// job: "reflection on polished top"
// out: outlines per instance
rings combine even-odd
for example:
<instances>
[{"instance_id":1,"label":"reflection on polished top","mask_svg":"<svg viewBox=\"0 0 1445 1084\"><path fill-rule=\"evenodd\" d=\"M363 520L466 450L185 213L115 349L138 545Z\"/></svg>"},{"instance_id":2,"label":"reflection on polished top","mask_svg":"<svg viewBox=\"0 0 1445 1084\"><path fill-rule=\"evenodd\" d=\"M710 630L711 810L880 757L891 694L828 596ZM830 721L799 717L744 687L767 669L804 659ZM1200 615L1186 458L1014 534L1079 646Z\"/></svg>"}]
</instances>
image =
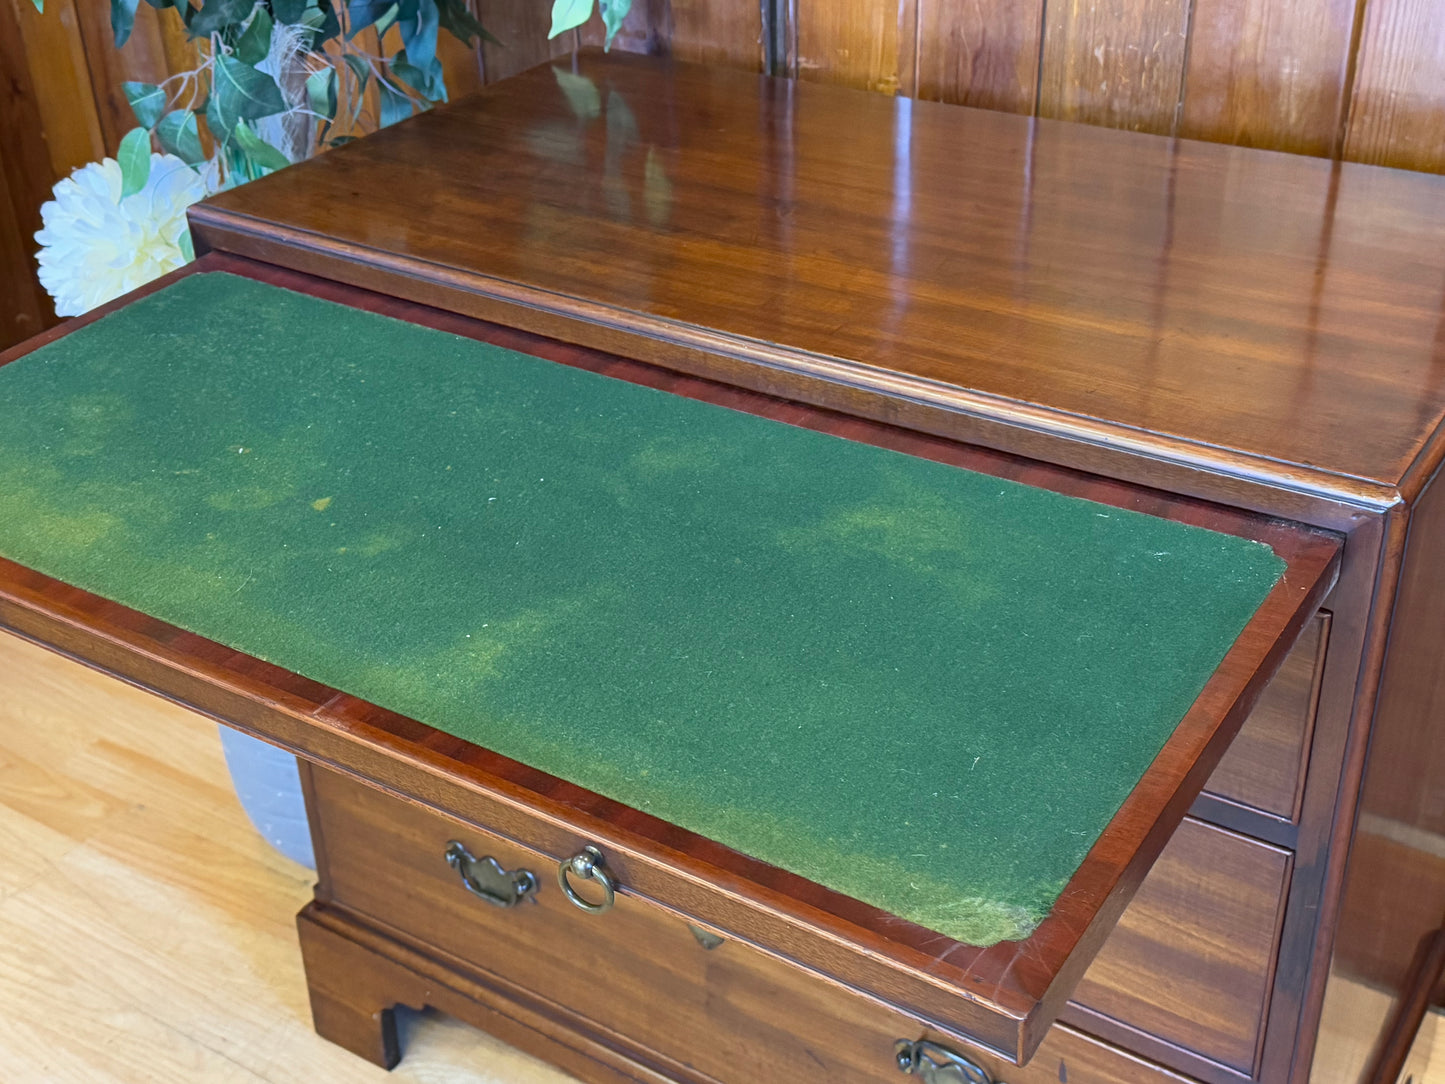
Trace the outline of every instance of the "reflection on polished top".
<instances>
[{"instance_id":1,"label":"reflection on polished top","mask_svg":"<svg viewBox=\"0 0 1445 1084\"><path fill-rule=\"evenodd\" d=\"M977 413L1024 411L1033 426L1080 425L1102 436L1159 433L1208 458L1220 449L1259 466L1245 470L1387 495L1421 455L1445 410L1445 178L1105 130L638 58L582 53L574 70L544 66L304 165L222 195L200 211L199 222L263 230L280 239L367 262L386 257L406 276L464 296L516 283L533 289L528 304L623 328L638 313L709 333L722 352L784 351L806 363L846 363L831 377L862 385L899 373L915 378L902 394L978 393L954 406Z\"/></svg>"}]
</instances>

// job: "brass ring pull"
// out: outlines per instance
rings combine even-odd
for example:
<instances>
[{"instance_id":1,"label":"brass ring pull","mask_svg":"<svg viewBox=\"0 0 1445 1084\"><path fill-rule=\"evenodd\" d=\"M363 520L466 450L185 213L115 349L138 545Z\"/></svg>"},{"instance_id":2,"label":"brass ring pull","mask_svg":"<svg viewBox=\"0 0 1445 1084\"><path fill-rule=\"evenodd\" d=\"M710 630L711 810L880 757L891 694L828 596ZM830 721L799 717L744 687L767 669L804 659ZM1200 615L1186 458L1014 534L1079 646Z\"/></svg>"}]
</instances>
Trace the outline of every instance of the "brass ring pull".
<instances>
[{"instance_id":1,"label":"brass ring pull","mask_svg":"<svg viewBox=\"0 0 1445 1084\"><path fill-rule=\"evenodd\" d=\"M558 866L558 882L566 897L579 908L590 913L597 914L609 910L615 903L615 883L603 867L605 859L596 847L589 845L569 859L563 860ZM598 881L605 895L601 902L593 903L578 893L570 881L570 874L584 880Z\"/></svg>"}]
</instances>

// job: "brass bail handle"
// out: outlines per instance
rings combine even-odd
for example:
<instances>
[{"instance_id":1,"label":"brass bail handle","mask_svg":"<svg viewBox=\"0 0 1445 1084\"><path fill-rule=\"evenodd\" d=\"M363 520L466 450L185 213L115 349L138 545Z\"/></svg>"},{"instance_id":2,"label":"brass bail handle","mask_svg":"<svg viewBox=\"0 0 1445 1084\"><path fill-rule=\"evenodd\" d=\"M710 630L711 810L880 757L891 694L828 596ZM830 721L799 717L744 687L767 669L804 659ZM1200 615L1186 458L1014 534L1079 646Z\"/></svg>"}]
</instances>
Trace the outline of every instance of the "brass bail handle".
<instances>
[{"instance_id":1,"label":"brass bail handle","mask_svg":"<svg viewBox=\"0 0 1445 1084\"><path fill-rule=\"evenodd\" d=\"M600 850L590 844L577 854L560 862L558 869L558 880L560 887L570 902L588 913L599 914L609 910L615 903L615 882L603 868L605 860ZM584 881L596 881L602 888L604 895L600 902L591 902L578 892L570 880L573 876Z\"/></svg>"},{"instance_id":2,"label":"brass bail handle","mask_svg":"<svg viewBox=\"0 0 1445 1084\"><path fill-rule=\"evenodd\" d=\"M912 1041L901 1039L895 1043L896 1064L903 1073L918 1077L923 1084L1004 1084L992 1077L987 1070L963 1055L942 1045L923 1039Z\"/></svg>"},{"instance_id":3,"label":"brass bail handle","mask_svg":"<svg viewBox=\"0 0 1445 1084\"><path fill-rule=\"evenodd\" d=\"M450 840L443 855L447 864L458 872L463 886L468 892L497 907L510 908L530 898L535 904L535 894L540 886L535 874L525 869L507 871L491 855L476 859L460 841Z\"/></svg>"}]
</instances>

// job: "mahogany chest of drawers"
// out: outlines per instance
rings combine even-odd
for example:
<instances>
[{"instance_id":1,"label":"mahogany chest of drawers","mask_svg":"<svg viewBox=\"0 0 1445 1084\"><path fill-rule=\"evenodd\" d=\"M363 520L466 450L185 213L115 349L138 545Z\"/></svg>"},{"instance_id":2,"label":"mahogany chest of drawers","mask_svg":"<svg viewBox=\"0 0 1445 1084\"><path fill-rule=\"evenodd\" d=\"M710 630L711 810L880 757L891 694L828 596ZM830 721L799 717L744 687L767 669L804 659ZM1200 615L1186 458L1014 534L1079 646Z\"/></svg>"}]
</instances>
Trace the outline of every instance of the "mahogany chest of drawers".
<instances>
[{"instance_id":1,"label":"mahogany chest of drawers","mask_svg":"<svg viewBox=\"0 0 1445 1084\"><path fill-rule=\"evenodd\" d=\"M540 69L192 209L199 272L224 271L595 372L1039 487L1271 544L1288 568L1033 934L993 945L965 945L398 713L5 560L0 562L0 624L301 754L320 882L299 923L317 1030L378 1064L398 1059L392 1007L431 1005L499 1034L588 1080L747 1084L798 1080L1092 1082L1357 1081L1386 1020L1358 1018L1317 1040L1328 994L1351 982L1397 996L1420 939L1445 913L1445 882L1424 866L1442 806L1430 772L1442 706L1445 509L1433 488L1445 400L1445 186L1440 179L902 101L651 60L584 54L570 67ZM1411 901L1387 916L1371 904L1395 884ZM95 318L87 317L6 355L17 360Z\"/></svg>"}]
</instances>

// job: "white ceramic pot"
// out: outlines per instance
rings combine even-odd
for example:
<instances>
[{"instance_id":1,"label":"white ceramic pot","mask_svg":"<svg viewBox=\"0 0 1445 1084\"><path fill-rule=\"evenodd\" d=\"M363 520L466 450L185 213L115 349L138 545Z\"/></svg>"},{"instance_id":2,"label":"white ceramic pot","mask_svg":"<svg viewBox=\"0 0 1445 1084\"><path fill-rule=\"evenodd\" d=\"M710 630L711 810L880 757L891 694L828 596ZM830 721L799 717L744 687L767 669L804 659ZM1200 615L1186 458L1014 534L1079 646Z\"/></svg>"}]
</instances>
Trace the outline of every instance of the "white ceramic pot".
<instances>
[{"instance_id":1,"label":"white ceramic pot","mask_svg":"<svg viewBox=\"0 0 1445 1084\"><path fill-rule=\"evenodd\" d=\"M232 728L220 726L221 742L233 784L241 804L255 828L270 844L287 857L311 869L316 867L296 758L291 754Z\"/></svg>"}]
</instances>

